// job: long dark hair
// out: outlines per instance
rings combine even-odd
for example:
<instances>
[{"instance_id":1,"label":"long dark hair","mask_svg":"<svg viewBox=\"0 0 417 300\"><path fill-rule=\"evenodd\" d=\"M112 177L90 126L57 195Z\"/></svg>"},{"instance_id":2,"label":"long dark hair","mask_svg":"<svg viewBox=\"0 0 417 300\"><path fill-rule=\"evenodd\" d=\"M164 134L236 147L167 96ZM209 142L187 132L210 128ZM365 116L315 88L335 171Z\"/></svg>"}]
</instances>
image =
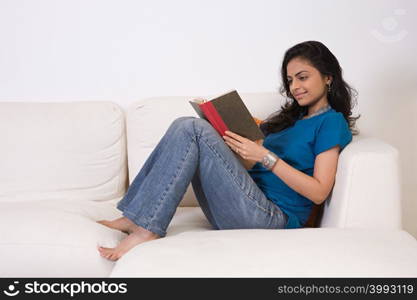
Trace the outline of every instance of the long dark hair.
<instances>
[{"instance_id":1,"label":"long dark hair","mask_svg":"<svg viewBox=\"0 0 417 300\"><path fill-rule=\"evenodd\" d=\"M342 78L342 70L337 59L325 45L317 41L305 41L290 48L285 53L281 68L282 84L280 91L282 95L287 97L287 101L282 105L280 110L270 115L260 126L265 135L272 133L278 132L293 125L301 116L307 114L308 106L300 106L291 93L287 77L287 66L290 61L295 58L299 58L307 60L320 72L322 76L332 76L331 89L327 96L329 105L337 112L341 112L346 120L353 135L359 134L355 126L355 122L361 116L352 117L352 109L356 102L357 91L348 85Z\"/></svg>"}]
</instances>

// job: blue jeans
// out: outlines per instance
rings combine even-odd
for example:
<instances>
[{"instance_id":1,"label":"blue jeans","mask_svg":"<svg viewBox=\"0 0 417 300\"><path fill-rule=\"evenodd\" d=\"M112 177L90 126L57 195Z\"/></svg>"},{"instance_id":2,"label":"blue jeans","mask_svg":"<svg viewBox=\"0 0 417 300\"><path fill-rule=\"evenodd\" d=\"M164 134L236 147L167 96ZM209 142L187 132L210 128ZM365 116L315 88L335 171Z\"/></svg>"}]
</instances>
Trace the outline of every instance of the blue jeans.
<instances>
[{"instance_id":1,"label":"blue jeans","mask_svg":"<svg viewBox=\"0 0 417 300\"><path fill-rule=\"evenodd\" d=\"M122 211L123 215L136 224L162 237L166 235L166 230L174 214L190 183L192 184L195 195L203 212L214 229L281 229L286 225L287 217L283 211L271 201L267 199L238 159L217 132L206 120L193 117L181 117L174 120L131 184L126 194L116 207Z\"/></svg>"}]
</instances>

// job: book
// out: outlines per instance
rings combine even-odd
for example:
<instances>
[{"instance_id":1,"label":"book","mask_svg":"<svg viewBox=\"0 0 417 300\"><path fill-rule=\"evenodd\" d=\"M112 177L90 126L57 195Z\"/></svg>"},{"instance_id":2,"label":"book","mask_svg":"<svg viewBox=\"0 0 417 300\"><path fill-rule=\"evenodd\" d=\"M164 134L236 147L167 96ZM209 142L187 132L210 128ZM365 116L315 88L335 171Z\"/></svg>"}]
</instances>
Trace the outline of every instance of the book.
<instances>
[{"instance_id":1,"label":"book","mask_svg":"<svg viewBox=\"0 0 417 300\"><path fill-rule=\"evenodd\" d=\"M254 119L236 90L231 91L226 93L206 100L198 99L191 100L189 102L200 117L207 120L221 136L225 136L225 131L230 131L253 141L263 139L264 135L260 129L255 118Z\"/></svg>"}]
</instances>

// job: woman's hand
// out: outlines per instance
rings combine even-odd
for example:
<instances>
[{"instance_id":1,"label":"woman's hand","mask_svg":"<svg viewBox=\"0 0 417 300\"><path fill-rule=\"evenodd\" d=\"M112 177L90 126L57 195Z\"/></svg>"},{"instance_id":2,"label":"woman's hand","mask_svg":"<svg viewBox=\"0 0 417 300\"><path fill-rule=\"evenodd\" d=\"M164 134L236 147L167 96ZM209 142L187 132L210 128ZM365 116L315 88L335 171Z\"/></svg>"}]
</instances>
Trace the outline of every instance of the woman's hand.
<instances>
[{"instance_id":1,"label":"woman's hand","mask_svg":"<svg viewBox=\"0 0 417 300\"><path fill-rule=\"evenodd\" d=\"M269 150L262 146L263 140L252 141L239 135L229 131L226 131L225 134L226 134L223 138L228 146L235 152L240 155L243 159L248 160L256 161L257 162L261 162L262 160L269 151Z\"/></svg>"}]
</instances>

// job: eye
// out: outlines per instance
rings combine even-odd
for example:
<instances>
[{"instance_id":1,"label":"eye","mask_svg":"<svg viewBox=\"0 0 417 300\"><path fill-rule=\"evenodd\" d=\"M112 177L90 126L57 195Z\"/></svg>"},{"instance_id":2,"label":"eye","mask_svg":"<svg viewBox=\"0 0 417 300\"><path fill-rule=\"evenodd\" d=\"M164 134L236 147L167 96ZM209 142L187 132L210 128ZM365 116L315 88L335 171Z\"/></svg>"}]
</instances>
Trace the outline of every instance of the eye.
<instances>
[{"instance_id":1,"label":"eye","mask_svg":"<svg viewBox=\"0 0 417 300\"><path fill-rule=\"evenodd\" d=\"M307 76L303 76L299 77L300 80L304 80L308 78Z\"/></svg>"}]
</instances>

